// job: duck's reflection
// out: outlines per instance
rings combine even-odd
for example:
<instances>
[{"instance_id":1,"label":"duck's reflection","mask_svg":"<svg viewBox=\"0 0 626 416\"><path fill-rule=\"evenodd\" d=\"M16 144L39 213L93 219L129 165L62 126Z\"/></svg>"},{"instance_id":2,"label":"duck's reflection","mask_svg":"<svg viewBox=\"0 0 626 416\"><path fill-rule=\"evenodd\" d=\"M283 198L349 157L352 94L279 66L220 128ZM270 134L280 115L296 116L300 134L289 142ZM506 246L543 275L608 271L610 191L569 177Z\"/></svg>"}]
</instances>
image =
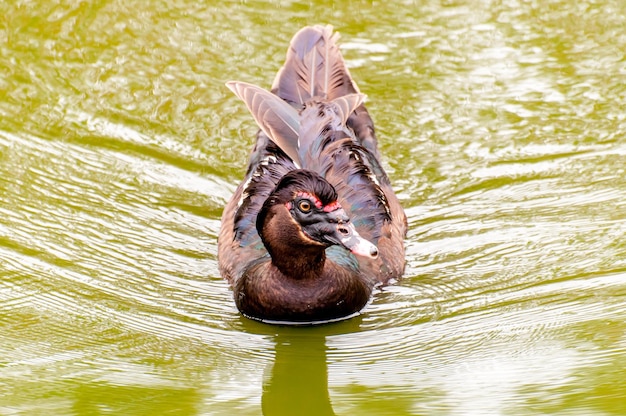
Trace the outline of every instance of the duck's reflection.
<instances>
[{"instance_id":1,"label":"duck's reflection","mask_svg":"<svg viewBox=\"0 0 626 416\"><path fill-rule=\"evenodd\" d=\"M318 334L295 334L280 334L276 336L275 353L275 360L272 367L268 368L263 386L262 407L264 416L285 415L334 415L328 392L328 376L326 354L325 336Z\"/></svg>"},{"instance_id":2,"label":"duck's reflection","mask_svg":"<svg viewBox=\"0 0 626 416\"><path fill-rule=\"evenodd\" d=\"M305 416L309 415L324 416L335 415L332 406L328 389L327 337L333 335L344 334L358 331L362 320L360 316L337 323L308 327L271 326L248 321L245 325L250 332L271 334L275 344L275 356L273 364L266 369L264 376L262 399L262 408L264 416L291 415Z\"/></svg>"}]
</instances>

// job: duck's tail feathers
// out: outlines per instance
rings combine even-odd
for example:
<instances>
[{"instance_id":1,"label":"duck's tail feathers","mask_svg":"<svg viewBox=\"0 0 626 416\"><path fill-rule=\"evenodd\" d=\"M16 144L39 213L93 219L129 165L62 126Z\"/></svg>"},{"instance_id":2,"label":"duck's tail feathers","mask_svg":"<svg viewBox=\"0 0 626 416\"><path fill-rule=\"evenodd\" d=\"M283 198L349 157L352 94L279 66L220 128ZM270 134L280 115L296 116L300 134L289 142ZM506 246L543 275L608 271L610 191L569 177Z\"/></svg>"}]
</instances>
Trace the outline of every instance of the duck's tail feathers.
<instances>
[{"instance_id":1,"label":"duck's tail feathers","mask_svg":"<svg viewBox=\"0 0 626 416\"><path fill-rule=\"evenodd\" d=\"M310 111L304 111L305 117L289 104L274 94L252 84L236 81L229 81L225 85L244 102L260 128L298 167L305 167L306 161L306 155L312 152L312 147L316 147L316 151L321 151L319 139L324 137L333 132L345 131L345 136L349 137L351 133L347 129L346 124L348 119L355 109L362 104L366 96L359 93L344 95L318 107L310 108ZM317 147L312 143L318 143Z\"/></svg>"},{"instance_id":2,"label":"duck's tail feathers","mask_svg":"<svg viewBox=\"0 0 626 416\"><path fill-rule=\"evenodd\" d=\"M315 96L329 101L345 95L359 93L358 88L349 73L337 44L338 34L332 32L332 26L326 26L312 26L303 28L295 35L290 44L285 63L278 73L272 86L272 91L285 100L292 103L303 104Z\"/></svg>"},{"instance_id":3,"label":"duck's tail feathers","mask_svg":"<svg viewBox=\"0 0 626 416\"><path fill-rule=\"evenodd\" d=\"M312 162L320 158L320 154L328 143L331 138L338 139L353 137L353 134L346 125L348 119L355 109L362 104L366 96L360 93L358 94L350 94L337 98L332 101L305 109L301 112L298 148L299 156L303 163L303 167L307 166Z\"/></svg>"},{"instance_id":4,"label":"duck's tail feathers","mask_svg":"<svg viewBox=\"0 0 626 416\"><path fill-rule=\"evenodd\" d=\"M226 82L226 86L245 103L248 109L263 132L275 143L298 165L300 165L298 150L299 145L298 141L300 124L298 111L286 102L277 96L255 85L243 82L234 81Z\"/></svg>"},{"instance_id":5,"label":"duck's tail feathers","mask_svg":"<svg viewBox=\"0 0 626 416\"><path fill-rule=\"evenodd\" d=\"M342 121L342 125L346 125L347 121L350 116L355 110L355 109L365 102L366 96L365 94L358 93L354 93L341 96L332 100L332 102L338 107L335 107L339 110L338 114Z\"/></svg>"}]
</instances>

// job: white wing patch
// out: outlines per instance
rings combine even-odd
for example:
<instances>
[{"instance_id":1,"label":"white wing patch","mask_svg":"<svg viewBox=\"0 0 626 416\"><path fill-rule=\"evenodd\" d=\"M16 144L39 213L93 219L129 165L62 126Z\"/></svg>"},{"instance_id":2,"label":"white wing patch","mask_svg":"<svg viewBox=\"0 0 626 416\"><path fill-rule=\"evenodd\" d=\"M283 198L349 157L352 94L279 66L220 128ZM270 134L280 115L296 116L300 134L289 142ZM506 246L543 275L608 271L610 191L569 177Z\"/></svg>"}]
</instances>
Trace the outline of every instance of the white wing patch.
<instances>
[{"instance_id":1,"label":"white wing patch","mask_svg":"<svg viewBox=\"0 0 626 416\"><path fill-rule=\"evenodd\" d=\"M253 178L253 176L251 176L244 182L242 194L237 204L237 209L239 209L242 205L245 199L246 200L249 196L249 194L247 190L249 185Z\"/></svg>"},{"instance_id":2,"label":"white wing patch","mask_svg":"<svg viewBox=\"0 0 626 416\"><path fill-rule=\"evenodd\" d=\"M237 210L241 207L243 203L250 195L248 189L254 177L261 177L263 173L262 172L261 166L268 166L277 162L277 158L271 154L266 156L261 160L257 166L257 168L253 174L244 182L242 189L243 189L242 194L237 204Z\"/></svg>"},{"instance_id":3,"label":"white wing patch","mask_svg":"<svg viewBox=\"0 0 626 416\"><path fill-rule=\"evenodd\" d=\"M380 188L380 183L378 179L372 170L368 168L367 171L367 177L376 185ZM357 153L352 151L350 151L349 155L353 157L356 161L360 161L362 160L361 156Z\"/></svg>"}]
</instances>

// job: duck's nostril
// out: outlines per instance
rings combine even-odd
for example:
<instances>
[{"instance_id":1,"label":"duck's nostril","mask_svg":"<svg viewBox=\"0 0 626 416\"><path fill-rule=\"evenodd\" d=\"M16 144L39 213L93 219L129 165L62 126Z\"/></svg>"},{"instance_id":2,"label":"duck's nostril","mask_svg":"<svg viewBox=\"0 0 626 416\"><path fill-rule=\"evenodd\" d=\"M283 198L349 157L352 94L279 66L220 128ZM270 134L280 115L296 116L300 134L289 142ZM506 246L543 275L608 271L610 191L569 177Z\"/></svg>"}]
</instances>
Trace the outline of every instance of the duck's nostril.
<instances>
[{"instance_id":1,"label":"duck's nostril","mask_svg":"<svg viewBox=\"0 0 626 416\"><path fill-rule=\"evenodd\" d=\"M349 230L345 227L338 227L338 231L342 234L344 235L348 235L349 234Z\"/></svg>"}]
</instances>

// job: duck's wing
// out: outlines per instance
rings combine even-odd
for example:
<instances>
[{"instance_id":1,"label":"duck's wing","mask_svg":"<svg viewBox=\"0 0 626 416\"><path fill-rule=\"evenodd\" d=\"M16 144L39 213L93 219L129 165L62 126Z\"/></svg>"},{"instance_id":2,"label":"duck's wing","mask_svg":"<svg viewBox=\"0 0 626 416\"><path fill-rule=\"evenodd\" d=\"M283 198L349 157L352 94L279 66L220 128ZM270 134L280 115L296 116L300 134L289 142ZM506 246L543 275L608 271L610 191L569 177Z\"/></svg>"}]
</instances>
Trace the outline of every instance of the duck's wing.
<instances>
[{"instance_id":1,"label":"duck's wing","mask_svg":"<svg viewBox=\"0 0 626 416\"><path fill-rule=\"evenodd\" d=\"M333 185L339 196L339 201L361 235L379 247L379 260L373 261L359 259L362 270L384 282L391 278L400 276L404 268L403 243L407 228L406 217L392 188L388 177L375 154L355 140L353 131L347 125L346 114L352 114L355 107L360 105L359 99L347 100L349 103L339 103L343 98L354 97L354 94L336 99L331 102L315 102L308 104L300 114L300 147L299 152L302 168L317 172Z\"/></svg>"},{"instance_id":2,"label":"duck's wing","mask_svg":"<svg viewBox=\"0 0 626 416\"><path fill-rule=\"evenodd\" d=\"M374 260L358 258L365 273L374 276L379 282L386 282L392 278L398 278L403 274L405 262L404 253L404 240L407 229L406 216L391 186L389 179L376 158L368 149L347 139L332 142L324 148L320 155L319 173L336 188L339 201L361 236L376 244L379 250L379 258Z\"/></svg>"},{"instance_id":3,"label":"duck's wing","mask_svg":"<svg viewBox=\"0 0 626 416\"><path fill-rule=\"evenodd\" d=\"M236 281L251 262L268 255L256 228L256 218L264 202L276 186L281 177L290 171L296 168L291 159L263 132L258 131L256 144L250 156L249 167L243 182L239 185L223 212L220 233L218 240L219 271L232 283Z\"/></svg>"}]
</instances>

